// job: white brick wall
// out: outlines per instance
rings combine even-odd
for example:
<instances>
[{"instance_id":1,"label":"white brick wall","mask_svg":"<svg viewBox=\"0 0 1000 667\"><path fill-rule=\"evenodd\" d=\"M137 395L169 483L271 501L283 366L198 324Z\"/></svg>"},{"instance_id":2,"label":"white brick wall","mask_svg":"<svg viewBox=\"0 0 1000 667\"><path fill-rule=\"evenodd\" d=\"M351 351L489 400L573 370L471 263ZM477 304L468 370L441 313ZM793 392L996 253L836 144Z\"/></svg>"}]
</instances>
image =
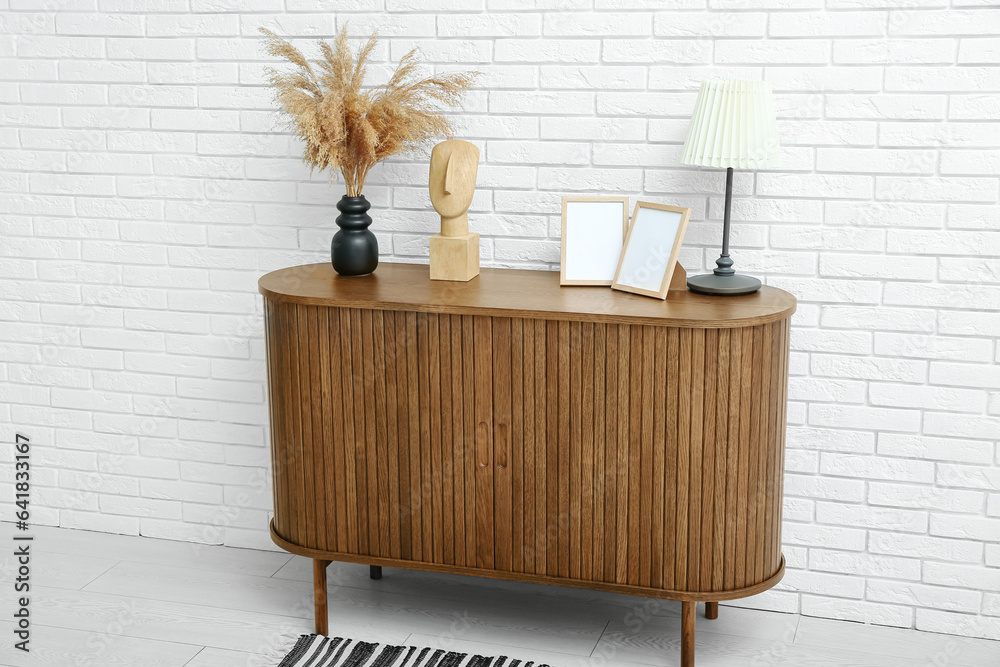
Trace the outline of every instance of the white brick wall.
<instances>
[{"instance_id":1,"label":"white brick wall","mask_svg":"<svg viewBox=\"0 0 1000 667\"><path fill-rule=\"evenodd\" d=\"M733 238L737 265L800 297L793 338L785 542L789 571L778 589L740 604L1000 639L1000 214L997 207L1000 164L1000 12L989 3L897 0L392 0L0 0L0 315L0 414L5 442L18 430L35 440L34 521L61 526L268 548L266 419L258 276L278 267L327 259L340 186L328 187L299 163L299 145L275 127L256 27L268 26L305 44L351 21L357 35L379 26L386 35L371 76L387 77L386 61L417 45L436 70L479 68L485 74L456 123L459 135L484 149L471 227L482 234L483 264L553 269L558 258L559 196L568 193L623 194L690 206L694 213L681 260L691 272L713 264L720 236L723 173L681 167L678 158L699 81L714 76L766 78L775 88L785 160L784 172L737 172ZM429 235L438 228L425 191L426 161L396 160L375 169L367 187L384 261L426 261ZM2 517L11 518L11 468L1 466Z\"/></svg>"}]
</instances>

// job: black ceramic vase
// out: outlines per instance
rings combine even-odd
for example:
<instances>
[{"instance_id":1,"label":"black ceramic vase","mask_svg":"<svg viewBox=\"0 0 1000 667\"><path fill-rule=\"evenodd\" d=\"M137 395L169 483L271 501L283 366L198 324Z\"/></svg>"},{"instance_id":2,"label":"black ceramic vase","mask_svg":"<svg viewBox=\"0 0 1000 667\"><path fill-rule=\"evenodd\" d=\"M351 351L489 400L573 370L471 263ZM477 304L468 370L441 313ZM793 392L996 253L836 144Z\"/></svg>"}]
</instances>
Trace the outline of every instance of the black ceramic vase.
<instances>
[{"instance_id":1,"label":"black ceramic vase","mask_svg":"<svg viewBox=\"0 0 1000 667\"><path fill-rule=\"evenodd\" d=\"M374 272L378 264L378 246L376 237L368 228L373 220L367 213L371 205L363 195L353 197L344 195L337 205L340 214L335 220L340 229L333 237L331 251L333 267L338 274L347 276L364 275Z\"/></svg>"}]
</instances>

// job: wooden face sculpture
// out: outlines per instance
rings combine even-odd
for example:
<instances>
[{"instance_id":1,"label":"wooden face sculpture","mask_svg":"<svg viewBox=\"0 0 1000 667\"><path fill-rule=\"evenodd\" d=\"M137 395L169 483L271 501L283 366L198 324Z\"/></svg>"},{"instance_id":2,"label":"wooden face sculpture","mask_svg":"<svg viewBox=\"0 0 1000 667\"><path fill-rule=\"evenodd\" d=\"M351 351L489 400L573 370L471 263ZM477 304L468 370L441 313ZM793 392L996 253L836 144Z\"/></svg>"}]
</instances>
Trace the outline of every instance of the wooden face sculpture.
<instances>
[{"instance_id":1,"label":"wooden face sculpture","mask_svg":"<svg viewBox=\"0 0 1000 667\"><path fill-rule=\"evenodd\" d=\"M479 155L479 150L476 145L462 140L449 140L436 145L432 151L430 164L429 187L432 205L442 218L442 235L449 237L467 233L467 211L471 203L475 189Z\"/></svg>"},{"instance_id":2,"label":"wooden face sculpture","mask_svg":"<svg viewBox=\"0 0 1000 667\"><path fill-rule=\"evenodd\" d=\"M430 241L430 277L434 280L468 281L479 274L479 234L469 234L467 212L474 194L480 153L477 145L461 140L449 140L436 145L432 151L430 164L429 183L431 203L441 217L441 233L433 236Z\"/></svg>"}]
</instances>

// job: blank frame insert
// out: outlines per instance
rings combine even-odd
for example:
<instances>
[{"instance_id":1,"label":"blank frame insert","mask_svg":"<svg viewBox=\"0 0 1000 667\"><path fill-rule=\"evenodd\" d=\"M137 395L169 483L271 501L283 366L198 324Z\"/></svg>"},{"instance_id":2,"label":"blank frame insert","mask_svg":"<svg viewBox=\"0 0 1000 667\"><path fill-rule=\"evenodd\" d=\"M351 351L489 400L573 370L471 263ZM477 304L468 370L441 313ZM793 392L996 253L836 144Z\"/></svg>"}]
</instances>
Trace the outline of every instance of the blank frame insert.
<instances>
[{"instance_id":1,"label":"blank frame insert","mask_svg":"<svg viewBox=\"0 0 1000 667\"><path fill-rule=\"evenodd\" d=\"M607 286L612 284L620 257L628 224L628 197L564 197L562 201L562 219L560 285L602 285Z\"/></svg>"},{"instance_id":2,"label":"blank frame insert","mask_svg":"<svg viewBox=\"0 0 1000 667\"><path fill-rule=\"evenodd\" d=\"M619 290L665 299L690 214L691 209L637 201L633 217L612 287Z\"/></svg>"}]
</instances>

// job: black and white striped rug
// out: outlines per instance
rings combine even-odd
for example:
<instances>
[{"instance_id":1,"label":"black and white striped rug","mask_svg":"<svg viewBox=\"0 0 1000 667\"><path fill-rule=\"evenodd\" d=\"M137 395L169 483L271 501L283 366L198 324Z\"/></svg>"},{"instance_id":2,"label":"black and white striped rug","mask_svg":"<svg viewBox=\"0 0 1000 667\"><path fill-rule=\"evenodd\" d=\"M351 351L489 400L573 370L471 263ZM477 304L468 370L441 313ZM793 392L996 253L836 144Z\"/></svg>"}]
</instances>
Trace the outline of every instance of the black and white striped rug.
<instances>
[{"instance_id":1,"label":"black and white striped rug","mask_svg":"<svg viewBox=\"0 0 1000 667\"><path fill-rule=\"evenodd\" d=\"M398 646L311 634L300 636L294 647L276 667L549 667L548 665L511 659L506 656L493 657L450 651L428 647Z\"/></svg>"}]
</instances>

